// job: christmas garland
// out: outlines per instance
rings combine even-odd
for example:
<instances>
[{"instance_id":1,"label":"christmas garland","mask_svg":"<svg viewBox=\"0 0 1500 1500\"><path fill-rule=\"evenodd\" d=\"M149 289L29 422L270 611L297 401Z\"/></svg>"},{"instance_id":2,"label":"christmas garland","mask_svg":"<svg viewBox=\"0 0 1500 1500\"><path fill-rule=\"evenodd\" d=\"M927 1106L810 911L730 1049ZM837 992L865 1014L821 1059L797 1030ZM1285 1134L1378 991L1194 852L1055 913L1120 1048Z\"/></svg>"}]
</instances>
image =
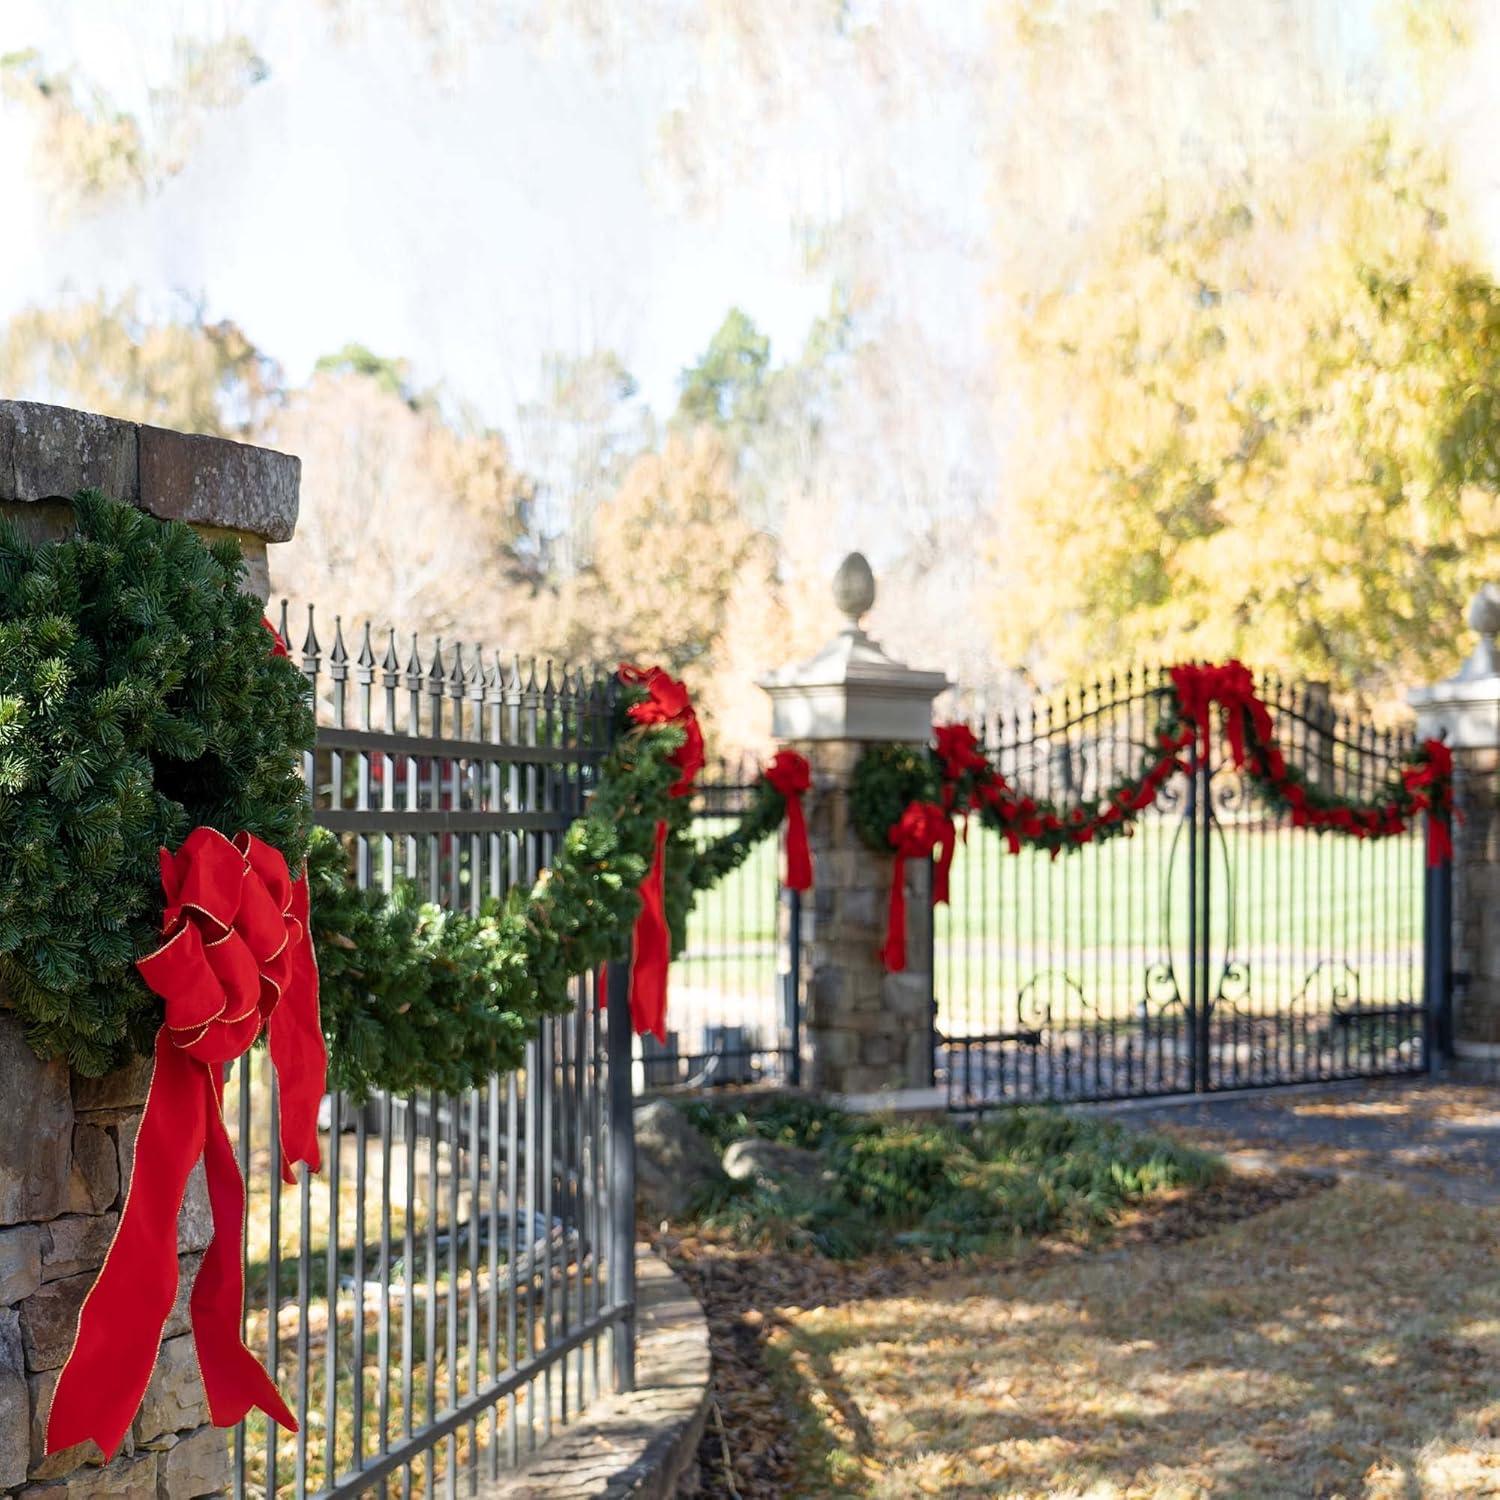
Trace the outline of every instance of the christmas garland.
<instances>
[{"instance_id":1,"label":"christmas garland","mask_svg":"<svg viewBox=\"0 0 1500 1500\"><path fill-rule=\"evenodd\" d=\"M76 497L74 535L36 546L0 523L0 976L36 1050L95 1075L122 1061L130 1046L155 1054L151 1085L138 1129L131 1187L102 1270L84 1302L46 1423L49 1454L92 1440L112 1458L138 1410L177 1289L177 1216L190 1172L203 1161L214 1227L189 1308L205 1395L215 1424L235 1425L254 1407L289 1429L297 1425L269 1375L242 1343L244 1185L223 1117L224 1067L265 1038L280 1087L281 1173L321 1166L317 1118L332 1048L334 1081L360 1095L371 1088L456 1090L517 1065L536 1017L570 1008L570 980L621 954L633 924L636 1029L663 1024L671 922L681 931L693 896L734 867L785 818L803 846L791 862L810 877L800 799L809 779L801 757L779 756L742 825L680 864L667 897L669 835L684 839L686 797L703 762L703 740L685 688L660 670L621 669L620 729L584 816L566 830L558 855L534 886L475 918L417 905L406 886L389 895L352 889L339 840L321 831L309 842L309 809L296 758L315 742L308 684L242 587L243 563L233 542L207 546L190 530L88 492ZM653 928L661 973L642 961L646 928Z\"/></svg>"},{"instance_id":2,"label":"christmas garland","mask_svg":"<svg viewBox=\"0 0 1500 1500\"><path fill-rule=\"evenodd\" d=\"M1168 779L1191 768L1194 745L1206 757L1213 732L1213 707L1218 704L1230 759L1265 804L1289 813L1293 826L1347 833L1361 839L1389 837L1406 831L1419 816L1427 818L1427 863L1437 866L1452 857L1452 752L1439 739L1424 740L1397 771L1383 796L1368 803L1317 786L1301 769L1290 766L1276 742L1271 712L1255 691L1253 675L1240 661L1217 665L1185 664L1169 668L1150 753L1101 795L1066 805L1014 789L984 754L972 729L960 723L935 726L932 746L921 749L898 745L870 747L860 759L850 783L850 809L857 831L871 849L895 855L887 940L882 952L889 969L905 968L904 862L910 858L935 858L933 901L945 901L954 844L953 817L973 814L1004 837L1012 854L1027 846L1058 854L1129 833L1141 813L1154 804Z\"/></svg>"},{"instance_id":3,"label":"christmas garland","mask_svg":"<svg viewBox=\"0 0 1500 1500\"><path fill-rule=\"evenodd\" d=\"M346 854L334 835L315 831L309 863L313 892L312 925L320 956L324 1027L329 1039L331 1081L358 1099L377 1089L398 1093L421 1089L454 1092L520 1066L535 1017L571 1009L571 981L635 950L632 1014L637 1031L655 1030L664 1021L666 967L685 945L686 921L697 897L741 865L757 845L788 823L789 884L805 890L812 880L800 800L809 780L806 760L784 750L769 764L740 822L701 849L692 843L690 793L703 763L703 740L686 689L659 669L622 668L612 747L583 814L570 826L552 863L531 889L518 888L474 917L425 903L402 881L389 893L359 890L348 883Z\"/></svg>"}]
</instances>

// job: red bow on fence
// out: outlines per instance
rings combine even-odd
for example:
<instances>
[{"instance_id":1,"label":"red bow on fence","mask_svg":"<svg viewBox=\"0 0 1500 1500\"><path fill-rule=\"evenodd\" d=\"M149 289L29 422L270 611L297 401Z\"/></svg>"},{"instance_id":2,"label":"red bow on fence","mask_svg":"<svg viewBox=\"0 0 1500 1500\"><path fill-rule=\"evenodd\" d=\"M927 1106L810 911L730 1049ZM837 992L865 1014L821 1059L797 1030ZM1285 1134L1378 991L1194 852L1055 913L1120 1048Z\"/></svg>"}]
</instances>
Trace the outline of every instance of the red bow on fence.
<instances>
[{"instance_id":1,"label":"red bow on fence","mask_svg":"<svg viewBox=\"0 0 1500 1500\"><path fill-rule=\"evenodd\" d=\"M787 825L785 887L792 891L805 892L811 889L813 882L813 868L807 833L803 797L811 786L810 767L805 757L793 750L783 749L766 766L763 774L773 789L784 799Z\"/></svg>"},{"instance_id":2,"label":"red bow on fence","mask_svg":"<svg viewBox=\"0 0 1500 1500\"><path fill-rule=\"evenodd\" d=\"M222 1115L224 1064L244 1054L266 1027L279 1086L283 1176L293 1182L292 1163L320 1167L317 1114L326 1083L326 1053L318 1015L317 972L309 929L307 875L293 882L282 854L246 833L231 839L204 826L191 832L175 856L161 851L165 942L136 965L148 986L165 1001L165 1021L156 1038L154 1072L139 1129L126 1204L103 1268L81 1309L75 1341L56 1388L46 1430L49 1454L92 1438L109 1458L118 1448L145 1392L178 1285L177 1224L188 1176L202 1155L215 1230L192 1291L190 1310L198 1361L212 1419L219 1426L235 1425L255 1406L289 1430L297 1426L269 1376L241 1341L244 1281L240 1242L244 1219L245 1189Z\"/></svg>"},{"instance_id":3,"label":"red bow on fence","mask_svg":"<svg viewBox=\"0 0 1500 1500\"><path fill-rule=\"evenodd\" d=\"M934 869L932 899L934 903L948 901L948 871L952 858L955 836L950 816L937 804L930 802L912 802L889 832L889 840L895 852L886 939L881 954L887 971L900 972L906 968L906 922L905 867L907 859L931 857L936 851L939 857Z\"/></svg>"},{"instance_id":4,"label":"red bow on fence","mask_svg":"<svg viewBox=\"0 0 1500 1500\"><path fill-rule=\"evenodd\" d=\"M637 1034L651 1033L665 1044L668 977L671 955L670 935L665 910L665 852L668 830L664 819L656 826L653 862L640 890L642 906L633 931L630 1003L633 1028ZM644 687L647 697L627 710L632 721L642 726L666 724L682 726L685 738L668 759L680 772L669 793L674 797L688 795L705 761L704 739L687 687L659 667L643 668L623 663L617 672L622 683Z\"/></svg>"}]
</instances>

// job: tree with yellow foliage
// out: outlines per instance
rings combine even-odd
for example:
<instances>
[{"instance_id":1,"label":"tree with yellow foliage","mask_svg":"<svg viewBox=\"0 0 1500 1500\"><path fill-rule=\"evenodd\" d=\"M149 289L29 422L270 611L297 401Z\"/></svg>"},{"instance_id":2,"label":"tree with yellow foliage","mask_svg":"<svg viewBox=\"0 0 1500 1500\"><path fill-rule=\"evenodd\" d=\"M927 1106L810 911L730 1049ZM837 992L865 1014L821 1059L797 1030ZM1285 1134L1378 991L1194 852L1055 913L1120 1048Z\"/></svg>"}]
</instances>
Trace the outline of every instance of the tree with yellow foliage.
<instances>
[{"instance_id":1,"label":"tree with yellow foliage","mask_svg":"<svg viewBox=\"0 0 1500 1500\"><path fill-rule=\"evenodd\" d=\"M1375 700L1394 698L1404 685L1452 669L1460 650L1462 613L1479 583L1500 573L1500 289L1482 269L1437 163L1383 135L1355 149L1334 150L1188 209L1181 198L1140 218L1070 284L1022 308L1013 328L1018 367L1026 372L1031 423L1006 519L1009 584L998 591L997 624L1003 650L1055 679L1129 659L1243 656L1257 664L1333 680Z\"/></svg>"}]
</instances>

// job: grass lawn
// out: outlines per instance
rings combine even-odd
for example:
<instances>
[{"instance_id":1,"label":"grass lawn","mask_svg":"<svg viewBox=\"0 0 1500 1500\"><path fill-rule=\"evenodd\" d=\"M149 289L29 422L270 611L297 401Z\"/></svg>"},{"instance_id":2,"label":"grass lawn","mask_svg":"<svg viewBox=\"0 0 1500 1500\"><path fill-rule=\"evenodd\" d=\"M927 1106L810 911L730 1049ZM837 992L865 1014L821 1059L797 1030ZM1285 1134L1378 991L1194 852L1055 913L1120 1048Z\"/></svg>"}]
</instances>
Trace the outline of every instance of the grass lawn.
<instances>
[{"instance_id":1,"label":"grass lawn","mask_svg":"<svg viewBox=\"0 0 1500 1500\"><path fill-rule=\"evenodd\" d=\"M767 1354L787 1409L799 1412L786 1495L806 1496L1089 1497L1500 1496L1500 1211L1416 1197L1397 1185L1359 1181L1316 1192L1180 1243L1131 1242L976 1264L862 1300L769 1313Z\"/></svg>"},{"instance_id":2,"label":"grass lawn","mask_svg":"<svg viewBox=\"0 0 1500 1500\"><path fill-rule=\"evenodd\" d=\"M1188 958L1188 864L1178 817L1143 818L1135 834L1054 859L1033 850L1009 854L1001 836L974 823L954 854L951 904L936 909L934 955L940 1027L949 1035L1004 1032L1048 1008L1058 1021L1132 1017L1145 998L1158 1005L1166 994L1161 979L1147 981L1148 967L1171 959L1185 986ZM1411 1001L1420 993L1423 865L1420 834L1369 842L1297 831L1224 814L1210 863L1210 950L1216 965L1231 958L1247 966L1249 1013L1268 1016L1301 1006L1321 1014L1331 1003ZM688 923L688 945L672 976L691 999L681 1014L684 1049L698 1049L704 1024L750 1019L766 1044L779 1027L777 924L779 853L775 840L759 845L746 864L701 898ZM704 837L722 830L720 820L700 820Z\"/></svg>"}]
</instances>

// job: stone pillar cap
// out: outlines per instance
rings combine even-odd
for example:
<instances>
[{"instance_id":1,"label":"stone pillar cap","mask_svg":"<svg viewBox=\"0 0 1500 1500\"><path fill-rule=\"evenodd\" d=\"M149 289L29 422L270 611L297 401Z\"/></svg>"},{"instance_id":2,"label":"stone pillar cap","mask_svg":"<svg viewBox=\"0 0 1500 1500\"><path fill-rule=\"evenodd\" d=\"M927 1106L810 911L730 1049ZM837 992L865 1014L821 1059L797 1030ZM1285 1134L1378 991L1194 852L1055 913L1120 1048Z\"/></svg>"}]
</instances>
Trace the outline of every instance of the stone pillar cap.
<instances>
[{"instance_id":1,"label":"stone pillar cap","mask_svg":"<svg viewBox=\"0 0 1500 1500\"><path fill-rule=\"evenodd\" d=\"M1500 749L1500 652L1495 639L1500 630L1500 586L1493 582L1482 585L1470 607L1469 622L1481 638L1456 674L1438 683L1413 689L1407 695L1407 701L1418 713L1420 734L1444 737L1454 749Z\"/></svg>"},{"instance_id":2,"label":"stone pillar cap","mask_svg":"<svg viewBox=\"0 0 1500 1500\"><path fill-rule=\"evenodd\" d=\"M773 701L773 735L781 739L925 742L930 734L932 700L951 685L943 672L919 671L891 658L863 629L859 621L874 603L876 581L863 555L853 552L842 562L833 582L834 600L849 623L811 659L766 675L760 684Z\"/></svg>"},{"instance_id":3,"label":"stone pillar cap","mask_svg":"<svg viewBox=\"0 0 1500 1500\"><path fill-rule=\"evenodd\" d=\"M301 463L297 457L216 437L187 434L43 403L0 400L0 503L69 500L80 490L93 488L161 518L227 529L271 542L286 542L293 536L298 513Z\"/></svg>"}]
</instances>

